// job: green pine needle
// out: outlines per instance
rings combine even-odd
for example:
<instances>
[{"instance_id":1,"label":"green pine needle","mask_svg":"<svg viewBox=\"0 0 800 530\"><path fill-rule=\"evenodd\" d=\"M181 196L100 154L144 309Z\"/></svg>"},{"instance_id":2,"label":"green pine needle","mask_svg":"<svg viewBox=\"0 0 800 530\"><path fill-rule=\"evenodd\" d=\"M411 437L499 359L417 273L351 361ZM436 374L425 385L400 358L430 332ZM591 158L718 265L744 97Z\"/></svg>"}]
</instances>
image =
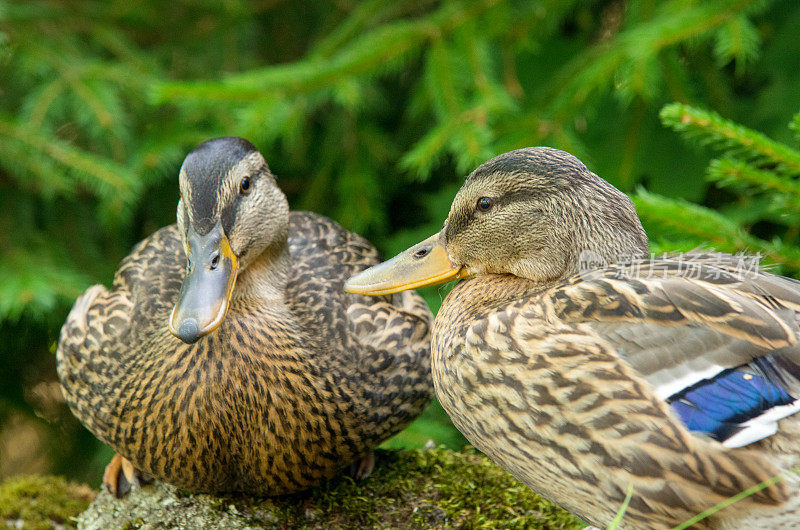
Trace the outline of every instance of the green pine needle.
<instances>
[{"instance_id":1,"label":"green pine needle","mask_svg":"<svg viewBox=\"0 0 800 530\"><path fill-rule=\"evenodd\" d=\"M746 189L756 189L763 192L786 195L788 201L797 201L792 204L800 205L800 180L771 171L756 168L745 162L728 159L713 160L709 165L708 172L709 178L722 186L742 186Z\"/></svg>"},{"instance_id":2,"label":"green pine needle","mask_svg":"<svg viewBox=\"0 0 800 530\"><path fill-rule=\"evenodd\" d=\"M800 112L796 113L798 114L795 114L789 126L795 133L798 138L800 138Z\"/></svg>"},{"instance_id":3,"label":"green pine needle","mask_svg":"<svg viewBox=\"0 0 800 530\"><path fill-rule=\"evenodd\" d=\"M775 170L792 174L800 174L800 152L778 142L774 141L762 134L723 118L716 113L699 109L679 103L672 103L664 107L660 114L662 122L667 126L704 145L710 145L727 154L775 166Z\"/></svg>"},{"instance_id":4,"label":"green pine needle","mask_svg":"<svg viewBox=\"0 0 800 530\"><path fill-rule=\"evenodd\" d=\"M696 242L696 246L709 246L719 251L733 253L739 252L760 253L769 261L787 265L795 269L800 269L800 248L786 245L777 240L769 242L749 234L741 227L723 215L711 209L677 199L668 198L640 190L632 199L640 216L646 224L653 223L659 226L663 232L678 234L683 238L691 237Z\"/></svg>"}]
</instances>

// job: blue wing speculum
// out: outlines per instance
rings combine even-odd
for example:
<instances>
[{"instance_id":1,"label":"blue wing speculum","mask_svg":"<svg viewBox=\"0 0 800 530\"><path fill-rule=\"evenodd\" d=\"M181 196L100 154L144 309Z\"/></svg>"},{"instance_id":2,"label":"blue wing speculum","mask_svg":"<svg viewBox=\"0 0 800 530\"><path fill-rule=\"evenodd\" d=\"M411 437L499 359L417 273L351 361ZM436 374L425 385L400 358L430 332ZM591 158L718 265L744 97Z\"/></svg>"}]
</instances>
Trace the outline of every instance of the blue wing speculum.
<instances>
[{"instance_id":1,"label":"blue wing speculum","mask_svg":"<svg viewBox=\"0 0 800 530\"><path fill-rule=\"evenodd\" d=\"M740 447L776 434L779 420L800 411L800 399L790 394L788 379L794 377L781 367L779 359L769 356L756 359L747 365L725 370L711 378L703 380L671 396L666 400L689 430L702 433L730 447Z\"/></svg>"}]
</instances>

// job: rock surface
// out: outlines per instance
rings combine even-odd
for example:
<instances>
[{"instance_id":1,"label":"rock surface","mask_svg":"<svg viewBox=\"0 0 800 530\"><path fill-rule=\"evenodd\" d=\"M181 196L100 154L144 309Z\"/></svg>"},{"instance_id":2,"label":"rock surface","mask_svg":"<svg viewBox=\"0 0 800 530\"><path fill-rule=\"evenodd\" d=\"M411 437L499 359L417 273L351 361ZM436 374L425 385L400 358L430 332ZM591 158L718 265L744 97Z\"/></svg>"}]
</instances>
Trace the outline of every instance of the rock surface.
<instances>
[{"instance_id":1,"label":"rock surface","mask_svg":"<svg viewBox=\"0 0 800 530\"><path fill-rule=\"evenodd\" d=\"M584 527L581 522L537 496L484 457L474 452L454 452L442 449L399 452L378 451L376 467L371 477L358 482L343 476L305 493L267 499L238 495L217 496L207 495L192 495L159 482L132 491L125 499L117 500L104 491L77 519L77 527L88 529L224 528L228 529L265 528L341 529L358 528L531 528L554 529ZM17 520L3 512L0 504L0 514L8 521ZM75 524L70 521L60 521L59 525Z\"/></svg>"}]
</instances>

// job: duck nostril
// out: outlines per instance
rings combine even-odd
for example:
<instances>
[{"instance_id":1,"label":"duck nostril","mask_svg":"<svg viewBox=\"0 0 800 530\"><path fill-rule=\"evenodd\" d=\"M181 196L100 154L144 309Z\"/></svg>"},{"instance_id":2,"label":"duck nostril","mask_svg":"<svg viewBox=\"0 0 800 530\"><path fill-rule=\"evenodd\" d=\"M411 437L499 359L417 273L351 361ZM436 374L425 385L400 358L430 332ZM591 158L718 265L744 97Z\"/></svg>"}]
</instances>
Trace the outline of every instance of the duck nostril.
<instances>
[{"instance_id":1,"label":"duck nostril","mask_svg":"<svg viewBox=\"0 0 800 530\"><path fill-rule=\"evenodd\" d=\"M219 261L219 253L215 253L211 261L210 268L211 270L215 270L217 268Z\"/></svg>"},{"instance_id":2,"label":"duck nostril","mask_svg":"<svg viewBox=\"0 0 800 530\"><path fill-rule=\"evenodd\" d=\"M414 252L413 256L418 259L423 257L427 255L430 249L427 247L423 247Z\"/></svg>"}]
</instances>

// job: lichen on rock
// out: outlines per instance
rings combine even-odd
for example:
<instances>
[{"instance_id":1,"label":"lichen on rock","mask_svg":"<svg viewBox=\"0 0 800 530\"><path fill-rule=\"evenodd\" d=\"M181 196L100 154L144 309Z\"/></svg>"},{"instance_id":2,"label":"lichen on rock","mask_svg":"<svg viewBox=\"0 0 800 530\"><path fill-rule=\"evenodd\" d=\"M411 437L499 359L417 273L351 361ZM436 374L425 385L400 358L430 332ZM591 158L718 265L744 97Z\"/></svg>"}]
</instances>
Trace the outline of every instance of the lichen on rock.
<instances>
[{"instance_id":1,"label":"lichen on rock","mask_svg":"<svg viewBox=\"0 0 800 530\"><path fill-rule=\"evenodd\" d=\"M169 485L157 482L134 490L124 499L117 499L102 491L95 501L78 519L78 527L89 530L110 528L139 529L166 528L297 528L310 529L387 528L507 528L576 529L584 526L580 521L533 493L486 458L474 451L455 452L443 449L404 451L378 451L376 469L369 478L358 482L342 475L308 492L266 499L242 495L192 495Z\"/></svg>"}]
</instances>

